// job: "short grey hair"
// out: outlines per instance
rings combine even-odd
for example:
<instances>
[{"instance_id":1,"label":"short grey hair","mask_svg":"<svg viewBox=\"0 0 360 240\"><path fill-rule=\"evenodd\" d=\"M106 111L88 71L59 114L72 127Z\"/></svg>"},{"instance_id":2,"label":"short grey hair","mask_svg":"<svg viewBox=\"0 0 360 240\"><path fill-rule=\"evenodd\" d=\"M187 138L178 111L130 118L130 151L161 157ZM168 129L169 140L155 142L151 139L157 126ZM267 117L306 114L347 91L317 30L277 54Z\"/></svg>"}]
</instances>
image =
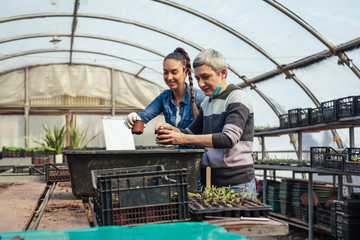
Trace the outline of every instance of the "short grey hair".
<instances>
[{"instance_id":1,"label":"short grey hair","mask_svg":"<svg viewBox=\"0 0 360 240\"><path fill-rule=\"evenodd\" d=\"M213 71L220 75L222 67L223 69L224 67L227 71L227 64L225 59L223 55L219 52L213 49L208 49L201 51L196 57L193 62L193 68L200 67L198 66L206 65L212 68Z\"/></svg>"}]
</instances>

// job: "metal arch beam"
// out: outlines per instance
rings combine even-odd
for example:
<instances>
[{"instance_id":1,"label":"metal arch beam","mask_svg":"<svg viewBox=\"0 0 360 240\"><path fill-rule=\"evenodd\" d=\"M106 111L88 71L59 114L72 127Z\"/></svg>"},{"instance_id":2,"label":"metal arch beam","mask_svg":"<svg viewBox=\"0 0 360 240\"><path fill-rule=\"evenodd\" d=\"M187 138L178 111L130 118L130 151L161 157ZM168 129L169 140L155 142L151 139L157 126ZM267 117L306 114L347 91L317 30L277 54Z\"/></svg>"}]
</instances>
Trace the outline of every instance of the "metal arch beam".
<instances>
[{"instance_id":1,"label":"metal arch beam","mask_svg":"<svg viewBox=\"0 0 360 240\"><path fill-rule=\"evenodd\" d=\"M72 26L71 35L70 52L70 58L69 62L71 66L72 63L72 55L73 51L74 37L77 25L77 17L78 11L80 4L79 0L75 0L74 7L73 19Z\"/></svg>"},{"instance_id":2,"label":"metal arch beam","mask_svg":"<svg viewBox=\"0 0 360 240\"><path fill-rule=\"evenodd\" d=\"M332 56L332 53L328 50L326 50L309 56L289 64L282 66L282 70L290 70L305 67L319 61L321 61ZM253 78L248 81L251 83L256 83L261 82L268 79L280 74L281 74L281 70L279 69L275 69L273 70ZM358 38L353 40L346 43L342 44L339 45L335 48L337 52L344 52L357 47L360 45L360 38ZM245 84L243 84L238 85L242 87L246 87L249 85L244 83Z\"/></svg>"},{"instance_id":3,"label":"metal arch beam","mask_svg":"<svg viewBox=\"0 0 360 240\"><path fill-rule=\"evenodd\" d=\"M118 68L111 68L107 66L100 64L93 64L85 63L87 64L81 63L73 63L73 65L83 65L95 67L100 67L105 68L111 71L113 69L116 71L122 72L138 78L145 81L158 85L161 89L162 87L155 83L149 80L139 76L136 74L128 72ZM0 76L8 73L16 71L23 70L27 68L34 68L42 66L55 65L68 65L68 62L64 62L62 63L57 63L45 64L29 65L25 67L21 67L12 69L8 71L0 73ZM156 73L163 74L159 72L158 72Z\"/></svg>"},{"instance_id":4,"label":"metal arch beam","mask_svg":"<svg viewBox=\"0 0 360 240\"><path fill-rule=\"evenodd\" d=\"M11 58L29 55L33 54L37 54L55 52L69 52L69 50L51 50L46 49L42 50L30 51L9 55L2 57L0 57L0 61L5 60ZM128 59L113 55L99 52L93 51L75 50L73 50L73 52L86 53L100 55L106 56L127 61L132 63L143 67L144 65L138 63L134 61ZM163 74L149 67L146 67L149 69L160 74Z\"/></svg>"},{"instance_id":5,"label":"metal arch beam","mask_svg":"<svg viewBox=\"0 0 360 240\"><path fill-rule=\"evenodd\" d=\"M246 37L235 30L224 24L200 12L196 11L192 9L176 3L165 0L152 0L152 1L167 5L175 8L184 11L201 18L213 24L230 33L243 41L267 58L277 66L279 67L282 65L272 57L263 49L255 43Z\"/></svg>"},{"instance_id":6,"label":"metal arch beam","mask_svg":"<svg viewBox=\"0 0 360 240\"><path fill-rule=\"evenodd\" d=\"M345 63L353 72L360 80L360 71L352 62L344 52L340 52L336 51L336 47L334 45L318 32L309 24L302 19L294 13L281 4L274 0L263 0L267 3L273 7L277 9L282 13L293 20L320 41L327 47L332 54L333 55L338 57L342 63Z\"/></svg>"},{"instance_id":7,"label":"metal arch beam","mask_svg":"<svg viewBox=\"0 0 360 240\"><path fill-rule=\"evenodd\" d=\"M130 42L117 39L113 38L91 35L75 34L73 37L89 38L115 42L127 45L141 49L159 56L164 57L165 57L165 55L152 49ZM19 40L34 38L48 37L52 37L55 35L51 34L34 34L30 35L25 35L13 38L11 38L0 40L0 44L7 42L9 42ZM71 37L73 36L70 34L58 34L55 36L62 37Z\"/></svg>"}]
</instances>

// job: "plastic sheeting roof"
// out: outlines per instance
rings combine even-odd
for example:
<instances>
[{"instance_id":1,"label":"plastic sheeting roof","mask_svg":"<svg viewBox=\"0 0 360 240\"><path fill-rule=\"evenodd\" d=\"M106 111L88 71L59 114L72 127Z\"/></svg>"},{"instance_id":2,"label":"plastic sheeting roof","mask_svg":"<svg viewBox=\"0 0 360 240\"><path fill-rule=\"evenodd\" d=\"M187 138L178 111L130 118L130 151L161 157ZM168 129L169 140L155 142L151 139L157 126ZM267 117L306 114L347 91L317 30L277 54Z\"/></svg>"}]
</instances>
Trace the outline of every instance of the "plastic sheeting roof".
<instances>
[{"instance_id":1,"label":"plastic sheeting roof","mask_svg":"<svg viewBox=\"0 0 360 240\"><path fill-rule=\"evenodd\" d=\"M305 0L301 1L243 0L200 0L196 1L186 0L169 1L161 0L138 0L134 1L118 0L97 1L93 0L14 0L10 1L0 0L0 75L25 67L49 64L86 64L116 69L155 83L161 87L166 88L162 78L162 58L177 47L183 47L193 59L200 50L210 48L218 49L227 59L230 71L227 79L229 83L239 84L250 94L254 106L256 126L278 126L278 114L287 113L288 109L311 107L317 106L320 102L353 95L359 95L360 83L360 35L360 2L356 0L339 1L335 0ZM61 40L56 47L52 40L56 37Z\"/></svg>"}]
</instances>

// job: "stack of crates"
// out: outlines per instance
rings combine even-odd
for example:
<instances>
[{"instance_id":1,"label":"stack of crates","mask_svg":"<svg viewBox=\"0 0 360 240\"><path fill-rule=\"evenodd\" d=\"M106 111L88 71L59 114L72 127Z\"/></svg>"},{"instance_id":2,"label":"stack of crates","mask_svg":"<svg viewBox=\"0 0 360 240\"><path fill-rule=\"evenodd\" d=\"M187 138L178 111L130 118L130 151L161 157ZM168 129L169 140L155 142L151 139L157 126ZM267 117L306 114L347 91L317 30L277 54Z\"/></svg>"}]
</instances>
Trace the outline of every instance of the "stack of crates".
<instances>
[{"instance_id":1,"label":"stack of crates","mask_svg":"<svg viewBox=\"0 0 360 240\"><path fill-rule=\"evenodd\" d=\"M280 183L280 190L279 194L280 204L280 210L281 214L286 215L290 217L293 216L292 197L292 186L293 182L291 181L285 181Z\"/></svg>"},{"instance_id":2,"label":"stack of crates","mask_svg":"<svg viewBox=\"0 0 360 240\"><path fill-rule=\"evenodd\" d=\"M94 190L93 202L97 225L101 226L116 225L124 225L131 226L152 223L177 222L190 220L190 215L188 206L187 187L187 170L183 169L167 171L161 166L148 166L112 169L96 170L92 170L92 175Z\"/></svg>"},{"instance_id":3,"label":"stack of crates","mask_svg":"<svg viewBox=\"0 0 360 240\"><path fill-rule=\"evenodd\" d=\"M278 213L280 212L280 201L279 196L280 186L280 182L276 181L268 180L267 183L268 183L267 190L267 200L268 204L272 207L272 211Z\"/></svg>"},{"instance_id":4,"label":"stack of crates","mask_svg":"<svg viewBox=\"0 0 360 240\"><path fill-rule=\"evenodd\" d=\"M332 235L340 239L358 239L360 232L360 200L333 200L330 205L331 211L331 229Z\"/></svg>"}]
</instances>

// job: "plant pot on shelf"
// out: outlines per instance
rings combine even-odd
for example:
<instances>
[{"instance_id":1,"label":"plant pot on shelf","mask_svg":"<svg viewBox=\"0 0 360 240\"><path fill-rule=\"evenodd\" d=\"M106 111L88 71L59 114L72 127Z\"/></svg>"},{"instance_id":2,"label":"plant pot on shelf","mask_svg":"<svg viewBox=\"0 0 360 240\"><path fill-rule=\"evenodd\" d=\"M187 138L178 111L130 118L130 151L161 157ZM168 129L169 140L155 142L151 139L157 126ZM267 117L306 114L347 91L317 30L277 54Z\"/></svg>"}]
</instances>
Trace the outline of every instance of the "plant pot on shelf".
<instances>
[{"instance_id":1,"label":"plant pot on shelf","mask_svg":"<svg viewBox=\"0 0 360 240\"><path fill-rule=\"evenodd\" d=\"M63 163L63 155L61 154L56 154L55 157L55 163Z\"/></svg>"}]
</instances>

